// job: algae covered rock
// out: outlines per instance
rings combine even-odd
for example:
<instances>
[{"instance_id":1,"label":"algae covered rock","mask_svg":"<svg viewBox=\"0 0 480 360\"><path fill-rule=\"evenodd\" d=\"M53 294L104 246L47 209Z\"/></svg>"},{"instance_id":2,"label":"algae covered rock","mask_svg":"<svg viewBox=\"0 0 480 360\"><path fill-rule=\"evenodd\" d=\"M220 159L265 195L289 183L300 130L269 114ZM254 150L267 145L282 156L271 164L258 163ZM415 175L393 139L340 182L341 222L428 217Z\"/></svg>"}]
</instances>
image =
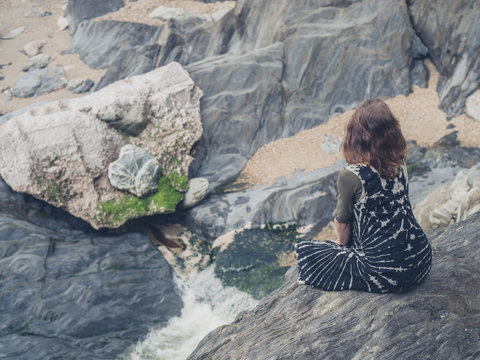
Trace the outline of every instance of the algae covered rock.
<instances>
[{"instance_id":1,"label":"algae covered rock","mask_svg":"<svg viewBox=\"0 0 480 360\"><path fill-rule=\"evenodd\" d=\"M201 136L200 99L202 92L195 85L185 70L176 62L146 74L119 81L94 93L78 98L48 102L12 116L6 116L4 122L0 119L0 175L14 191L30 194L87 221L95 228L114 228L120 226L130 219L157 214L174 212L188 186L188 168L192 159L190 152L193 145ZM153 193L141 199L112 187L108 178L108 166L118 159L121 147L130 144L143 149L159 162L164 176L159 178L154 175L155 171L145 171L152 176L151 182L156 182L156 192L152 184L143 189L137 180L135 193L145 195L149 190ZM124 110L129 113L132 104L142 104L148 122L144 126L142 131L133 137L119 131L100 119L100 115L113 108L120 110L119 117L126 118Z\"/></svg>"}]
</instances>

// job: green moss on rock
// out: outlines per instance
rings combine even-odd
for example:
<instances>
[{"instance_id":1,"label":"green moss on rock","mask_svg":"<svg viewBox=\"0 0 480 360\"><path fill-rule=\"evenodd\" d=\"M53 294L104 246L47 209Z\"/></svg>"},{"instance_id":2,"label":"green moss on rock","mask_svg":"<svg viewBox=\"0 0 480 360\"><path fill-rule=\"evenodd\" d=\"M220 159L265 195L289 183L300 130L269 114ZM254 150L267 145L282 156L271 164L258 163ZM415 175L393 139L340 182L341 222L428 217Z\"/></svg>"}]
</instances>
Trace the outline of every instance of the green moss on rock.
<instances>
[{"instance_id":1,"label":"green moss on rock","mask_svg":"<svg viewBox=\"0 0 480 360\"><path fill-rule=\"evenodd\" d=\"M294 244L298 242L298 233L295 225L289 226L267 226L262 229L255 229L245 230L235 235L234 240L226 249L216 254L215 273L225 286L233 286L250 294L257 299L261 299L280 286L284 281L284 276L290 264L285 264L281 258L294 252Z\"/></svg>"},{"instance_id":2,"label":"green moss on rock","mask_svg":"<svg viewBox=\"0 0 480 360\"><path fill-rule=\"evenodd\" d=\"M167 177L174 188L178 191L182 192L186 192L188 189L188 179L186 175L180 175L173 172L173 173L168 174Z\"/></svg>"},{"instance_id":3,"label":"green moss on rock","mask_svg":"<svg viewBox=\"0 0 480 360\"><path fill-rule=\"evenodd\" d=\"M175 189L172 185L168 177L164 177L159 178L157 192L144 198L139 198L129 194L121 198L104 202L99 205L99 213L96 218L109 227L116 227L121 225L130 219L137 218L149 215L164 213L170 213L174 212L178 203L183 200L184 195Z\"/></svg>"}]
</instances>

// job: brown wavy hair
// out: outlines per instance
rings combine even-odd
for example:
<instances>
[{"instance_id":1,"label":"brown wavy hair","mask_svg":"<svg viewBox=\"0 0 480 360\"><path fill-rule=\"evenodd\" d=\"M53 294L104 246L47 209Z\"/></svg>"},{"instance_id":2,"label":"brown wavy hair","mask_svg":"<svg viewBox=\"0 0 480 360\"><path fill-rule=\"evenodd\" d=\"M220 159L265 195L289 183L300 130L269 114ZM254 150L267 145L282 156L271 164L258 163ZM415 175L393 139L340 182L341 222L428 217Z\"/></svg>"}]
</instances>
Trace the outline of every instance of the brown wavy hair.
<instances>
[{"instance_id":1,"label":"brown wavy hair","mask_svg":"<svg viewBox=\"0 0 480 360\"><path fill-rule=\"evenodd\" d=\"M397 176L401 166L404 162L406 157L406 143L399 124L398 120L394 117L387 104L380 99L371 99L361 103L352 116L346 127L346 133L343 145L343 151L345 159L349 164L362 163L367 164L375 168L382 177L393 178Z\"/></svg>"}]
</instances>

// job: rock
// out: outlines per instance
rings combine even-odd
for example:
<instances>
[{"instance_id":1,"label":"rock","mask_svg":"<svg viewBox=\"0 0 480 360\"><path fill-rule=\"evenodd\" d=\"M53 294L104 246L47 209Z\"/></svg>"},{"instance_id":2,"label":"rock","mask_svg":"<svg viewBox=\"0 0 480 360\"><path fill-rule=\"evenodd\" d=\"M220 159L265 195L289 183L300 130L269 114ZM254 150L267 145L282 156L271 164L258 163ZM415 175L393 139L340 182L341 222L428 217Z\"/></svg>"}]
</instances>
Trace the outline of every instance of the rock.
<instances>
[{"instance_id":1,"label":"rock","mask_svg":"<svg viewBox=\"0 0 480 360\"><path fill-rule=\"evenodd\" d=\"M207 16L200 14L189 12L182 8L176 8L165 6L159 6L149 14L149 18L154 19L158 19L166 21L173 19L177 21L184 21L182 22L191 21L197 21L202 22L207 20Z\"/></svg>"},{"instance_id":2,"label":"rock","mask_svg":"<svg viewBox=\"0 0 480 360\"><path fill-rule=\"evenodd\" d=\"M428 49L416 33L413 38L412 47L412 55L414 60L421 60L425 59L428 55Z\"/></svg>"},{"instance_id":3,"label":"rock","mask_svg":"<svg viewBox=\"0 0 480 360\"><path fill-rule=\"evenodd\" d=\"M466 2L443 0L433 3L428 0L417 0L408 2L414 28L428 49L429 56L440 73L440 78L437 89L440 99L440 107L450 116L456 116L463 112L466 97L479 88L478 79L480 75L480 60L477 55L480 51L480 24L477 20L480 16L480 3L473 1Z\"/></svg>"},{"instance_id":4,"label":"rock","mask_svg":"<svg viewBox=\"0 0 480 360\"><path fill-rule=\"evenodd\" d=\"M13 39L17 36L21 34L29 28L28 26L21 26L10 31L9 34L1 38L6 40L9 39Z\"/></svg>"},{"instance_id":5,"label":"rock","mask_svg":"<svg viewBox=\"0 0 480 360\"><path fill-rule=\"evenodd\" d=\"M478 121L480 121L480 90L478 90L468 97L465 103L465 111L467 115L474 119Z\"/></svg>"},{"instance_id":6,"label":"rock","mask_svg":"<svg viewBox=\"0 0 480 360\"><path fill-rule=\"evenodd\" d=\"M412 83L422 88L427 88L428 86L429 75L429 71L425 64L424 64L423 60L414 60L412 64L412 68L410 74Z\"/></svg>"},{"instance_id":7,"label":"rock","mask_svg":"<svg viewBox=\"0 0 480 360\"><path fill-rule=\"evenodd\" d=\"M14 117L9 117L0 128L0 175L17 192L28 193L55 206L60 207L91 224L95 228L107 227L112 228L120 226L130 219L155 214L173 212L184 196L179 192L187 190L188 168L192 159L190 152L193 145L201 136L200 99L202 93L178 63L172 63L150 73L118 82L92 94L73 99L53 101L33 108ZM158 160L165 176L160 179L158 192L143 199L120 192L109 184L107 171L109 164L117 159L121 146L131 143L146 150ZM133 137L120 133L105 122L98 119L109 109L127 109L138 105L147 108L149 122L139 134ZM119 113L119 118L128 118L128 114Z\"/></svg>"},{"instance_id":8,"label":"rock","mask_svg":"<svg viewBox=\"0 0 480 360\"><path fill-rule=\"evenodd\" d=\"M119 235L105 234L70 227L65 221L53 219L47 215L49 211L44 203L42 211L36 219L27 220L13 217L10 213L0 213L0 286L2 290L0 297L0 348L3 356L10 359L57 358L98 359L115 359L131 346L147 335L151 328L165 326L170 318L181 315L182 301L176 290L171 269L146 235L133 233Z\"/></svg>"},{"instance_id":9,"label":"rock","mask_svg":"<svg viewBox=\"0 0 480 360\"><path fill-rule=\"evenodd\" d=\"M22 71L27 71L35 69L41 69L46 67L49 63L51 58L49 55L43 54L39 54L29 58L29 59L27 63L22 69Z\"/></svg>"},{"instance_id":10,"label":"rock","mask_svg":"<svg viewBox=\"0 0 480 360\"><path fill-rule=\"evenodd\" d=\"M72 79L68 81L66 88L73 93L77 94L81 94L87 92L93 87L94 83L91 79L83 78L75 78L77 79Z\"/></svg>"},{"instance_id":11,"label":"rock","mask_svg":"<svg viewBox=\"0 0 480 360\"><path fill-rule=\"evenodd\" d=\"M23 49L27 56L32 57L40 53L41 50L44 44L46 44L46 41L44 40L34 40L25 45Z\"/></svg>"},{"instance_id":12,"label":"rock","mask_svg":"<svg viewBox=\"0 0 480 360\"><path fill-rule=\"evenodd\" d=\"M58 31L62 31L66 30L69 26L69 22L68 18L64 16L60 16L57 20L57 25Z\"/></svg>"},{"instance_id":13,"label":"rock","mask_svg":"<svg viewBox=\"0 0 480 360\"><path fill-rule=\"evenodd\" d=\"M196 160L192 167L192 175L209 179L211 191L223 185L221 181L231 181L242 169L232 165L220 171L213 166L230 157L236 159L235 165L244 165L261 145L323 123L333 114L354 108L364 99L379 96L389 97L410 92L411 83L409 75L412 56L413 31L406 4L402 2L365 0L346 6L344 0L333 0L322 6L313 3L300 6L294 2L283 0L274 2L249 0L241 2L218 22L194 24L171 20L168 26L152 27L109 21L84 21L73 34L71 51L78 53L89 66L110 68L94 88L98 89L118 79L173 61L184 64L196 83L206 94L202 102L202 116L205 133L197 147Z\"/></svg>"},{"instance_id":14,"label":"rock","mask_svg":"<svg viewBox=\"0 0 480 360\"><path fill-rule=\"evenodd\" d=\"M101 1L93 0L69 0L65 13L66 18L67 17L71 34L75 33L77 27L82 21L92 19L104 15L108 13L117 11L125 5L123 0L105 0Z\"/></svg>"},{"instance_id":15,"label":"rock","mask_svg":"<svg viewBox=\"0 0 480 360\"><path fill-rule=\"evenodd\" d=\"M52 15L52 12L49 11L41 8L39 7L33 7L33 8L25 12L24 11L24 16L28 18L33 18L37 17L40 18Z\"/></svg>"},{"instance_id":16,"label":"rock","mask_svg":"<svg viewBox=\"0 0 480 360\"><path fill-rule=\"evenodd\" d=\"M326 292L313 287L296 284L296 264L287 273L285 283L253 309L239 314L233 323L217 328L201 341L188 359L225 359L234 354L236 358L257 359L368 359L432 358L459 359L475 358L480 351L477 329L480 325L480 314L479 297L480 279L477 275L480 264L480 245L477 238L480 227L480 214L476 214L461 223L452 226L442 233L430 237L434 248L432 270L423 283L413 290L405 294L386 294L382 295L352 291L338 292Z\"/></svg>"},{"instance_id":17,"label":"rock","mask_svg":"<svg viewBox=\"0 0 480 360\"><path fill-rule=\"evenodd\" d=\"M281 180L273 185L216 195L211 195L201 203L187 212L187 224L190 229L194 229L197 236L212 242L219 236L228 232L242 228L249 224L253 227L259 227L264 224L293 223L300 225L310 225L319 230L332 220L336 204L336 179L338 171L342 168L343 163L339 163L332 167L320 169L307 173L298 173L286 180Z\"/></svg>"},{"instance_id":18,"label":"rock","mask_svg":"<svg viewBox=\"0 0 480 360\"><path fill-rule=\"evenodd\" d=\"M124 190L128 191L137 197L141 197L153 192L157 191L158 185L158 181L161 175L161 170L159 162L145 150L130 144L121 147L118 160L111 163L108 168L108 177L112 186L120 190Z\"/></svg>"},{"instance_id":19,"label":"rock","mask_svg":"<svg viewBox=\"0 0 480 360\"><path fill-rule=\"evenodd\" d=\"M415 207L415 214L422 228L426 230L434 228L443 228L451 224L465 219L470 215L479 210L480 198L480 163L469 170L465 170L459 171L455 179L452 183L444 185L435 189L422 201Z\"/></svg>"},{"instance_id":20,"label":"rock","mask_svg":"<svg viewBox=\"0 0 480 360\"><path fill-rule=\"evenodd\" d=\"M189 208L194 206L204 199L207 194L208 194L209 184L208 180L205 178L194 178L189 180L188 189L186 193L185 192L185 197L182 204L184 208Z\"/></svg>"},{"instance_id":21,"label":"rock","mask_svg":"<svg viewBox=\"0 0 480 360\"><path fill-rule=\"evenodd\" d=\"M46 94L64 87L67 82L62 68L55 68L53 69L36 69L29 71L14 83L12 89L14 97L24 98Z\"/></svg>"}]
</instances>

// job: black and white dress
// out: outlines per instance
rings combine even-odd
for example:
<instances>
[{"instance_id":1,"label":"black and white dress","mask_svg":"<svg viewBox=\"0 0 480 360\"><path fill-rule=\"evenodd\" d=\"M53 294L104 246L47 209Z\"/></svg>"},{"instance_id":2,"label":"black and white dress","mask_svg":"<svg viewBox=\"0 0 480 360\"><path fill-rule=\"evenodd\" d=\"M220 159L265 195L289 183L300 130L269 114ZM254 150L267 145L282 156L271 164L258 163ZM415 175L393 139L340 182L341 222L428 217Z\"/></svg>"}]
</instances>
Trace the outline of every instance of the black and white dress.
<instances>
[{"instance_id":1,"label":"black and white dress","mask_svg":"<svg viewBox=\"0 0 480 360\"><path fill-rule=\"evenodd\" d=\"M408 195L407 167L403 166L398 176L393 179L384 178L374 169L366 164L347 165L346 169L354 173L362 182L363 192L359 200L354 204L353 219L351 226L351 238L348 246L342 246L330 241L304 241L296 245L296 251L298 255L299 283L311 285L327 290L357 290L380 293L406 291L422 281L429 272L431 265L431 248L427 238L414 217Z\"/></svg>"}]
</instances>

